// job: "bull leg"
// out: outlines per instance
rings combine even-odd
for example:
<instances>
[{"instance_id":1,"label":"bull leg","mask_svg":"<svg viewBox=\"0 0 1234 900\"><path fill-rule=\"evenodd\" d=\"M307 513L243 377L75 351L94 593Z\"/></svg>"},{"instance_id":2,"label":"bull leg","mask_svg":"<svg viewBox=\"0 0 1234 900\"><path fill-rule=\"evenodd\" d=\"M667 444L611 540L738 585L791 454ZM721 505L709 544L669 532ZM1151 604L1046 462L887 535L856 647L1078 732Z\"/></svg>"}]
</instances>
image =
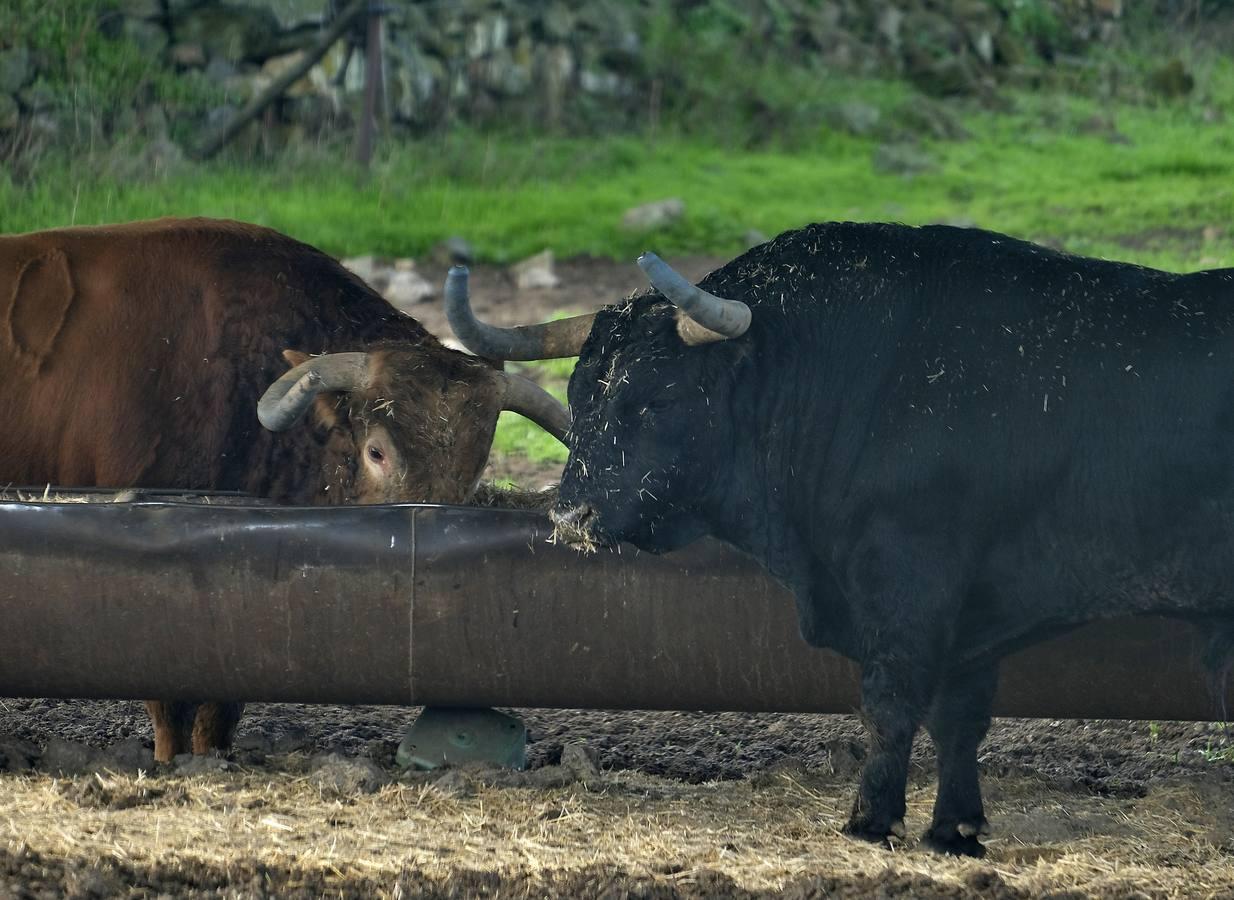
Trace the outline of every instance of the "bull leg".
<instances>
[{"instance_id":1,"label":"bull leg","mask_svg":"<svg viewBox=\"0 0 1234 900\"><path fill-rule=\"evenodd\" d=\"M845 642L848 654L860 662L862 669L862 713L869 736L870 752L862 772L858 794L846 830L851 835L886 844L890 835L904 836L905 792L913 738L927 716L942 673L940 659L951 641L950 634L957 599L963 596L953 561L954 553L900 527L896 522L874 517L867 524L863 537L847 552L848 563L842 578L845 606L852 619Z\"/></svg>"},{"instance_id":2,"label":"bull leg","mask_svg":"<svg viewBox=\"0 0 1234 900\"><path fill-rule=\"evenodd\" d=\"M863 769L858 795L845 831L854 836L885 844L890 836L904 837L905 793L912 741L923 720L928 704L928 695L919 673L913 678L913 668L893 664L888 660L874 659L863 665L862 684L863 715L870 738L870 754Z\"/></svg>"},{"instance_id":3,"label":"bull leg","mask_svg":"<svg viewBox=\"0 0 1234 900\"><path fill-rule=\"evenodd\" d=\"M169 701L147 700L145 706L153 724L155 740L154 755L157 762L169 763L177 754L190 752L191 746L191 737L197 704L189 701Z\"/></svg>"},{"instance_id":4,"label":"bull leg","mask_svg":"<svg viewBox=\"0 0 1234 900\"><path fill-rule=\"evenodd\" d=\"M192 753L197 754L204 754L214 750L227 751L230 747L234 733L244 708L244 702L205 702L198 708L192 731Z\"/></svg>"},{"instance_id":5,"label":"bull leg","mask_svg":"<svg viewBox=\"0 0 1234 900\"><path fill-rule=\"evenodd\" d=\"M996 665L978 671L947 677L941 686L930 711L927 727L937 747L938 786L932 824L924 839L931 848L954 855L983 856L985 852L977 837L988 832L988 823L985 817L979 781L977 753L991 723L990 711L996 689L998 669Z\"/></svg>"}]
</instances>

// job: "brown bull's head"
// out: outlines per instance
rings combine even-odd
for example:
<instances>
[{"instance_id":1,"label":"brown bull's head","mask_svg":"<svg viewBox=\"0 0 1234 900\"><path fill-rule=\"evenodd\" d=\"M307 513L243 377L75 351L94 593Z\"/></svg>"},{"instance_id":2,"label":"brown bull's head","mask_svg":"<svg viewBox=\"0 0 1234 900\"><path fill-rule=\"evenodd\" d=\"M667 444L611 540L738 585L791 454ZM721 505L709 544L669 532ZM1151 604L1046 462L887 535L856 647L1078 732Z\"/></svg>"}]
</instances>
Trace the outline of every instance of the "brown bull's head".
<instances>
[{"instance_id":1,"label":"brown bull's head","mask_svg":"<svg viewBox=\"0 0 1234 900\"><path fill-rule=\"evenodd\" d=\"M273 431L288 431L311 409L316 425L327 432L319 501L330 503L432 502L461 503L470 498L487 460L499 412L505 408L526 416L562 440L568 427L568 414L560 404L531 381L496 370L482 360L434 344L389 344L364 352L337 353L314 357L292 349L283 352L292 369L272 385L259 401L258 416L264 426Z\"/></svg>"}]
</instances>

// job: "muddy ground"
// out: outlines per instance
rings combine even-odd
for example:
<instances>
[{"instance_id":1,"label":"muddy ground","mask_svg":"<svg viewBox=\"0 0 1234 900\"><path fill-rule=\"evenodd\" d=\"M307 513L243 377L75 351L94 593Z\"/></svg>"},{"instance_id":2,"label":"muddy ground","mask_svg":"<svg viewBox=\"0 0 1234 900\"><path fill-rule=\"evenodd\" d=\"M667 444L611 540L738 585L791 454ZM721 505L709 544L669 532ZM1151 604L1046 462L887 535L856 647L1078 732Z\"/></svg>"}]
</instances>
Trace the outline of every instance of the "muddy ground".
<instances>
[{"instance_id":1,"label":"muddy ground","mask_svg":"<svg viewBox=\"0 0 1234 900\"><path fill-rule=\"evenodd\" d=\"M252 704L229 757L153 766L149 725L138 701L7 700L0 709L0 897L246 897L858 897L1234 897L1234 740L1217 724L999 719L982 750L981 763L993 832L985 861L943 859L917 848L934 793L932 747L924 736L916 747L909 796L908 839L887 851L841 836L864 751L862 726L856 716L519 710L531 733L527 775L472 769L426 775L399 772L392 757L416 709ZM502 269L473 268L473 294L479 315L499 324L539 320L558 309L589 310L643 286L638 268L593 259L558 264L565 288L519 293ZM413 310L433 331L446 333L437 303ZM718 260L674 261L690 277L699 277Z\"/></svg>"}]
</instances>

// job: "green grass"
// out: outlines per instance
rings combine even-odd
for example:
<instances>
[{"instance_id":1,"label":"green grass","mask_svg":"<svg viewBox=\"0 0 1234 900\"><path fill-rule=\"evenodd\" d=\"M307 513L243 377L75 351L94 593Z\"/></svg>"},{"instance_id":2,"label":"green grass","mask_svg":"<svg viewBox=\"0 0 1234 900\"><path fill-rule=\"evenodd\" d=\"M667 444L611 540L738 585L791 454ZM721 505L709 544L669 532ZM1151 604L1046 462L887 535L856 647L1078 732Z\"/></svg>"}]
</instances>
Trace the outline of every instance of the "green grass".
<instances>
[{"instance_id":1,"label":"green grass","mask_svg":"<svg viewBox=\"0 0 1234 900\"><path fill-rule=\"evenodd\" d=\"M1227 763L1234 762L1234 745L1230 744L1227 737L1219 737L1215 743L1211 738L1207 741L1204 749L1199 751L1202 758L1208 763ZM1229 723L1222 722L1217 725L1226 736L1229 732Z\"/></svg>"},{"instance_id":2,"label":"green grass","mask_svg":"<svg viewBox=\"0 0 1234 900\"><path fill-rule=\"evenodd\" d=\"M1220 116L1234 117L1234 61L1217 58L1192 62L1200 85L1194 99L1176 103L1104 104L1090 97L1051 93L1013 95L1013 111L996 113L969 107L963 117L969 140L921 144L937 163L936 170L911 177L877 171L872 162L880 140L849 135L818 125L807 140L797 136L789 149L749 149L661 132L657 139L485 136L463 133L397 145L386 143L370 174L339 162L345 151L313 150L274 165L192 164L167 178L143 181L100 176L97 158L45 162L32 180L20 184L0 171L0 233L168 215L226 216L267 224L339 255L370 253L417 256L453 233L470 238L482 259L507 262L550 246L560 258L585 253L630 261L648 247L664 254L696 253L735 256L749 228L771 235L808 222L826 220L964 221L1087 254L1180 270L1234 265L1234 127ZM619 227L622 214L629 206L672 196L683 198L688 209L682 222L653 235L629 234ZM516 416L504 416L494 449L553 462L565 459L561 447ZM850 81L839 82L834 102L856 97L877 105L891 124L906 95L902 87ZM546 364L545 384L560 394L571 365L568 361ZM1127 143L1108 141L1111 124Z\"/></svg>"},{"instance_id":3,"label":"green grass","mask_svg":"<svg viewBox=\"0 0 1234 900\"><path fill-rule=\"evenodd\" d=\"M649 245L665 253L736 254L751 227L770 235L807 222L827 219L896 220L912 223L962 219L1019 236L1061 243L1074 251L1188 270L1215 259L1230 261L1234 220L1234 131L1227 122L1206 122L1201 104L1103 108L1094 100L1024 94L1011 114L969 112L965 120L971 140L924 143L938 170L910 177L876 171L871 161L879 141L821 129L809 146L791 151L723 148L687 138L523 139L459 135L390 147L369 176L340 164L336 155L310 155L272 167L196 166L161 180L141 182L99 177L87 162L50 163L31 184L17 185L0 174L0 232L178 214L229 216L271 225L339 255L369 252L415 256L450 234L467 235L483 259L505 262L550 246L561 257L585 253L630 260ZM618 224L628 206L670 196L682 197L688 209L682 222L653 236L628 234ZM1216 108L1234 109L1234 63L1224 62L1208 73ZM1085 132L1086 123L1104 115L1130 143L1126 145ZM1209 225L1223 231L1206 245L1201 234Z\"/></svg>"}]
</instances>

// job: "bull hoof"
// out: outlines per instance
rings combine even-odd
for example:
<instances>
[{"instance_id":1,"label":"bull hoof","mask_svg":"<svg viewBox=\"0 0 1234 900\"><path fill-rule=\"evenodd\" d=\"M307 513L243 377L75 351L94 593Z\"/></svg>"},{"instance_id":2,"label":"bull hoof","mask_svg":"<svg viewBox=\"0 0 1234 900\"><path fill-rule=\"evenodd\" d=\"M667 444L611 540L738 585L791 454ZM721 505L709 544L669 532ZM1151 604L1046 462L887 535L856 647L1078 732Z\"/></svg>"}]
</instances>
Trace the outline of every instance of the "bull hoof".
<instances>
[{"instance_id":1,"label":"bull hoof","mask_svg":"<svg viewBox=\"0 0 1234 900\"><path fill-rule=\"evenodd\" d=\"M965 837L988 836L991 832L989 822L983 818L980 823L975 825L967 822L962 822L957 825L956 829L960 835Z\"/></svg>"},{"instance_id":2,"label":"bull hoof","mask_svg":"<svg viewBox=\"0 0 1234 900\"><path fill-rule=\"evenodd\" d=\"M886 848L890 848L892 839L904 839L906 831L903 819L898 819L884 826L878 824L872 821L861 820L854 818L845 826L844 833L852 837L880 845Z\"/></svg>"},{"instance_id":3,"label":"bull hoof","mask_svg":"<svg viewBox=\"0 0 1234 900\"><path fill-rule=\"evenodd\" d=\"M978 834L985 834L989 832L988 824L983 822L979 827L966 823L945 826L937 825L930 828L923 838L923 844L936 852L954 856L962 856L974 858L983 858L987 851L978 839Z\"/></svg>"}]
</instances>

